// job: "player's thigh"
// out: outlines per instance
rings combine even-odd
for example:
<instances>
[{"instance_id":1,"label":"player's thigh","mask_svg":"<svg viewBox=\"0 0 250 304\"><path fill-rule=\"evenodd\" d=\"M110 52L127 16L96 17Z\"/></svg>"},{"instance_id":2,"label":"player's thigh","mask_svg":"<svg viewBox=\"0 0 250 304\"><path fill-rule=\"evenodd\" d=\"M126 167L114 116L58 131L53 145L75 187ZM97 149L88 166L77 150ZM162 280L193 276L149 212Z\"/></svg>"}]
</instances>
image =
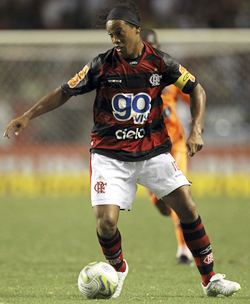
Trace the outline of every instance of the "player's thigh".
<instances>
[{"instance_id":1,"label":"player's thigh","mask_svg":"<svg viewBox=\"0 0 250 304\"><path fill-rule=\"evenodd\" d=\"M139 174L138 183L139 183L146 187L157 196L158 199L161 199L162 197L167 195L176 189L184 185L188 185L190 184L187 179L183 174L176 164L175 160L170 153L164 153L145 161L142 169Z\"/></svg>"},{"instance_id":2,"label":"player's thigh","mask_svg":"<svg viewBox=\"0 0 250 304\"><path fill-rule=\"evenodd\" d=\"M136 184L135 179L133 176L133 167L130 163L124 162L101 155L96 153L91 153L91 200L92 206L105 205L114 205L119 206L120 209L124 209L126 210L130 209L135 196L136 190Z\"/></svg>"},{"instance_id":3,"label":"player's thigh","mask_svg":"<svg viewBox=\"0 0 250 304\"><path fill-rule=\"evenodd\" d=\"M182 222L187 223L195 221L197 219L198 215L195 204L192 198L189 186L181 186L169 194L163 197L162 199L166 205L174 210Z\"/></svg>"}]
</instances>

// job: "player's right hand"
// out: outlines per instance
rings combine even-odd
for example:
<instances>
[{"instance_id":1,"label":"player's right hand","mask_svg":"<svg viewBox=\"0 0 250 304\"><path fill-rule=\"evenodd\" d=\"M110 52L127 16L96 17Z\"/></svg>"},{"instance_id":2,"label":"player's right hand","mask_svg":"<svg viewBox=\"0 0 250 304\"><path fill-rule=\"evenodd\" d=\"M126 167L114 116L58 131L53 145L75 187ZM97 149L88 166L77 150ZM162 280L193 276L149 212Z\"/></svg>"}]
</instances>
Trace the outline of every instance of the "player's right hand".
<instances>
[{"instance_id":1,"label":"player's right hand","mask_svg":"<svg viewBox=\"0 0 250 304\"><path fill-rule=\"evenodd\" d=\"M18 136L23 129L26 128L30 120L29 116L23 115L11 121L10 122L7 126L3 135L3 137L10 138L14 136Z\"/></svg>"}]
</instances>

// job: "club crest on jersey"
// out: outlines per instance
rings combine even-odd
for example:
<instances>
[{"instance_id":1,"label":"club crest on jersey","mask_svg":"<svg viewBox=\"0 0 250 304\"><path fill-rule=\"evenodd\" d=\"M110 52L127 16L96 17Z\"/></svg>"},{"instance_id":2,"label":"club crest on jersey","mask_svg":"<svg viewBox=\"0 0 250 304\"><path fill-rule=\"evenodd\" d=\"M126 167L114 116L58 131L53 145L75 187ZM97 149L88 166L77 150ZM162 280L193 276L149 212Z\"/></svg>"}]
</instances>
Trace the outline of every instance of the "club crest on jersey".
<instances>
[{"instance_id":1,"label":"club crest on jersey","mask_svg":"<svg viewBox=\"0 0 250 304\"><path fill-rule=\"evenodd\" d=\"M160 81L162 77L163 76L155 73L154 74L153 73L149 79L150 82L152 86L158 86L160 85Z\"/></svg>"},{"instance_id":2,"label":"club crest on jersey","mask_svg":"<svg viewBox=\"0 0 250 304\"><path fill-rule=\"evenodd\" d=\"M133 118L134 122L134 124L141 124L145 123L146 120L147 122L148 114L150 113L151 105L151 98L148 94L144 93L139 93L135 95L131 93L123 94L125 93L120 93L113 96L112 101L113 114L116 119L120 121L127 121Z\"/></svg>"}]
</instances>

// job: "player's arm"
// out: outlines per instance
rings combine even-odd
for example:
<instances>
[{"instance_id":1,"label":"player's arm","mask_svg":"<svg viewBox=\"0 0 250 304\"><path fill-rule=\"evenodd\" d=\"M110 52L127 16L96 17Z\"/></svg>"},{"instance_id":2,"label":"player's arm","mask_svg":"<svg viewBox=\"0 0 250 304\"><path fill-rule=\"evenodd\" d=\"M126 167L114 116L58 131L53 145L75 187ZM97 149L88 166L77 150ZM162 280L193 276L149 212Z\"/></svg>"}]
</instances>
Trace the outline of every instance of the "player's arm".
<instances>
[{"instance_id":1,"label":"player's arm","mask_svg":"<svg viewBox=\"0 0 250 304\"><path fill-rule=\"evenodd\" d=\"M18 136L21 131L28 126L29 122L33 119L43 114L53 110L59 107L65 103L70 97L71 96L66 95L61 88L58 88L53 91L47 95L41 98L38 102L22 115L11 121L7 126L3 136L9 138L14 135Z\"/></svg>"},{"instance_id":2,"label":"player's arm","mask_svg":"<svg viewBox=\"0 0 250 304\"><path fill-rule=\"evenodd\" d=\"M165 77L168 82L173 83L177 87L184 93L189 94L190 98L190 105L192 120L192 122L190 134L187 140L187 146L189 155L192 156L197 152L201 150L204 144L202 138L202 134L204 123L204 117L206 98L205 92L201 85L197 81L195 77L181 65L176 62L173 58L165 56L165 61L169 68L169 70Z\"/></svg>"},{"instance_id":3,"label":"player's arm","mask_svg":"<svg viewBox=\"0 0 250 304\"><path fill-rule=\"evenodd\" d=\"M65 103L71 96L75 96L83 94L95 89L97 87L99 80L99 70L101 69L102 63L100 56L96 56L90 63L86 65L72 78L69 81L42 98L32 107L21 116L11 121L6 128L3 136L9 138L14 135L18 136L17 135L25 128L26 128L30 121L36 117L53 110L59 107Z\"/></svg>"},{"instance_id":4,"label":"player's arm","mask_svg":"<svg viewBox=\"0 0 250 304\"><path fill-rule=\"evenodd\" d=\"M204 144L202 137L202 133L204 128L204 117L205 113L206 95L204 90L202 86L198 83L189 95L190 95L190 105L192 121L191 127L190 134L187 140L187 144L189 155L191 156L195 155L195 153L201 150Z\"/></svg>"}]
</instances>

